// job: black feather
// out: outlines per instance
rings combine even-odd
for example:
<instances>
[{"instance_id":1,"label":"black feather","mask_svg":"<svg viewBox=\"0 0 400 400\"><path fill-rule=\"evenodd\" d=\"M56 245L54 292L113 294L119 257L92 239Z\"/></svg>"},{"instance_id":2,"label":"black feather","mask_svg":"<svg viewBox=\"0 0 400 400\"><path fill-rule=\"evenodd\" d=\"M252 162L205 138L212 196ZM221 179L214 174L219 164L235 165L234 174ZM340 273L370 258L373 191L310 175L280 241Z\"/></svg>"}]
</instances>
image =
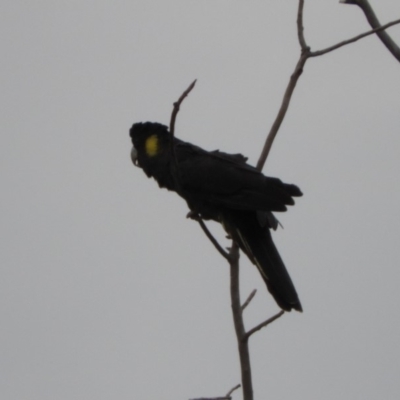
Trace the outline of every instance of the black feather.
<instances>
[{"instance_id":1,"label":"black feather","mask_svg":"<svg viewBox=\"0 0 400 400\"><path fill-rule=\"evenodd\" d=\"M254 213L244 212L231 212L224 216L230 227L233 237L252 262L257 266L270 292L279 306L286 311L290 311L292 308L298 311L302 311L302 307L296 291L288 272L280 256L272 239L271 233L268 226L262 227Z\"/></svg>"}]
</instances>

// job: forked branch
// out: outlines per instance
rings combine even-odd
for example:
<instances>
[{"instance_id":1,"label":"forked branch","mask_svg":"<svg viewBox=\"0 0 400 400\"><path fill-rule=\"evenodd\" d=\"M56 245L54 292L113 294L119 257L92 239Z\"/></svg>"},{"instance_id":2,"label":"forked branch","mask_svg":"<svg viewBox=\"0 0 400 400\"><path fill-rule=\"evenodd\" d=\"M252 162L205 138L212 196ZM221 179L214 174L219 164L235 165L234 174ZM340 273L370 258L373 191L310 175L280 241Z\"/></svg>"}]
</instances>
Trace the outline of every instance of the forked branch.
<instances>
[{"instance_id":1,"label":"forked branch","mask_svg":"<svg viewBox=\"0 0 400 400\"><path fill-rule=\"evenodd\" d=\"M238 384L232 388L226 395L227 398L231 398L232 393L236 390L240 388L241 386L242 385Z\"/></svg>"},{"instance_id":2,"label":"forked branch","mask_svg":"<svg viewBox=\"0 0 400 400\"><path fill-rule=\"evenodd\" d=\"M243 309L240 302L239 281L239 248L237 244L232 241L232 246L227 253L213 236L202 219L200 215L191 212L187 215L193 219L198 221L203 231L217 250L228 262L230 266L231 278L231 302L235 329L239 350L243 390L243 395L245 400L253 400L252 380L251 376L250 359L247 340L242 340L245 334L245 330L242 315ZM177 161L173 142L176 117L179 111L180 105L184 99L190 92L196 83L196 79L181 95L177 102L175 102L171 116L170 127L170 134L171 150L174 161L175 169L179 168ZM223 398L218 398L218 400L231 400L230 394L241 385L237 385ZM249 303L251 298L246 301ZM217 400L217 398L212 399Z\"/></svg>"},{"instance_id":3,"label":"forked branch","mask_svg":"<svg viewBox=\"0 0 400 400\"><path fill-rule=\"evenodd\" d=\"M320 56L340 48L344 46L355 42L366 37L376 33L377 34L385 30L394 25L399 24L400 24L400 19L393 21L382 26L380 26L371 30L356 36L352 38L341 42L334 45L318 51L310 52L309 56L312 57ZM399 58L400 56L400 48L399 50ZM400 62L400 57L399 60Z\"/></svg>"},{"instance_id":4,"label":"forked branch","mask_svg":"<svg viewBox=\"0 0 400 400\"><path fill-rule=\"evenodd\" d=\"M347 0L347 4L356 4L363 8L364 12L368 9L369 20L373 21L372 25L374 29L321 50L315 51L311 51L305 40L304 33L303 17L304 5L304 0L299 0L297 16L297 26L298 38L301 49L301 54L287 86L280 108L267 136L265 143L257 164L257 169L262 170L264 166L276 136L286 115L296 85L303 71L306 61L311 57L321 56L373 34L382 34L387 29L392 26L400 23L400 19L393 21L381 26L376 18L370 16L374 13L367 0ZM400 50L394 42L390 38L387 34L380 37L382 41L385 40L385 44L396 58L400 59Z\"/></svg>"},{"instance_id":5,"label":"forked branch","mask_svg":"<svg viewBox=\"0 0 400 400\"><path fill-rule=\"evenodd\" d=\"M250 331L246 332L242 340L247 342L251 335L265 327L273 322L279 318L284 314L284 311L282 310L270 318L254 327Z\"/></svg>"},{"instance_id":6,"label":"forked branch","mask_svg":"<svg viewBox=\"0 0 400 400\"><path fill-rule=\"evenodd\" d=\"M365 15L370 25L373 29L375 29L382 27L374 11L368 1L369 0L340 0L340 3L349 4L353 4L357 5L361 8ZM400 47L396 44L385 30L377 30L376 33L379 38L396 59L400 62Z\"/></svg>"},{"instance_id":7,"label":"forked branch","mask_svg":"<svg viewBox=\"0 0 400 400\"><path fill-rule=\"evenodd\" d=\"M291 76L282 101L280 109L268 134L256 167L260 172L263 168L272 146L274 140L286 115L296 84L303 71L304 66L309 56L309 47L306 42L304 35L303 15L304 7L304 0L299 0L297 16L297 26L298 38L301 49L301 55Z\"/></svg>"},{"instance_id":8,"label":"forked branch","mask_svg":"<svg viewBox=\"0 0 400 400\"><path fill-rule=\"evenodd\" d=\"M250 294L246 300L241 307L241 311L243 314L244 309L248 306L256 294L257 290L258 289L254 289Z\"/></svg>"}]
</instances>

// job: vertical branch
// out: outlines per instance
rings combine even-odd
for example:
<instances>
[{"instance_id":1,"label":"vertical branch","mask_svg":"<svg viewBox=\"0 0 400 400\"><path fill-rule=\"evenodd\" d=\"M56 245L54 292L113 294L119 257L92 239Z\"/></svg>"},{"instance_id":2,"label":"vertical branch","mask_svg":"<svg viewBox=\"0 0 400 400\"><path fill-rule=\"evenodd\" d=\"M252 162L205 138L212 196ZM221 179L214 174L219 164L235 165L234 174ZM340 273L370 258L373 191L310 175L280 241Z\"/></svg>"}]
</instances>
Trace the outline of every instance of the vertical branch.
<instances>
[{"instance_id":1,"label":"vertical branch","mask_svg":"<svg viewBox=\"0 0 400 400\"><path fill-rule=\"evenodd\" d=\"M169 128L171 137L172 139L174 136L174 132L176 117L179 111L180 107L180 106L183 101L188 95L194 87L196 83L197 79L195 79L183 93L177 101L173 103L173 110L171 114L170 124Z\"/></svg>"},{"instance_id":2,"label":"vertical branch","mask_svg":"<svg viewBox=\"0 0 400 400\"><path fill-rule=\"evenodd\" d=\"M205 234L222 256L227 260L230 265L230 269L231 281L230 285L231 297L231 303L235 329L237 338L241 369L243 396L243 400L253 400L253 395L251 369L248 342L242 316L242 307L240 299L239 280L239 248L237 244L232 241L232 246L229 253L225 252L210 232L199 215L193 215L189 214L190 217L198 221ZM174 167L178 170L179 167L176 158L174 144L174 132L176 117L179 111L180 105L193 88L196 82L196 79L181 95L177 102L174 103L170 123L170 143L172 156L174 160ZM228 398L234 389L240 386L239 384L229 392Z\"/></svg>"},{"instance_id":3,"label":"vertical branch","mask_svg":"<svg viewBox=\"0 0 400 400\"><path fill-rule=\"evenodd\" d=\"M308 47L305 40L304 33L303 16L304 4L304 0L299 0L298 12L297 17L297 30L299 43L302 51L306 51Z\"/></svg>"},{"instance_id":4,"label":"vertical branch","mask_svg":"<svg viewBox=\"0 0 400 400\"><path fill-rule=\"evenodd\" d=\"M239 273L239 246L233 241L230 253L231 258L230 263L230 280L231 304L234 322L235 331L237 338L241 369L241 375L243 395L243 400L253 400L253 392L251 370L250 358L248 345L248 341L244 339L246 334L242 316L242 310L240 298Z\"/></svg>"},{"instance_id":5,"label":"vertical branch","mask_svg":"<svg viewBox=\"0 0 400 400\"><path fill-rule=\"evenodd\" d=\"M303 16L304 4L304 0L299 0L297 19L297 26L298 38L301 48L301 54L294 71L291 76L290 80L285 92L280 109L272 126L266 140L262 151L256 166L258 170L262 170L270 151L274 140L280 128L282 122L285 117L287 111L295 88L298 80L302 73L305 64L310 55L310 49L307 45L304 36Z\"/></svg>"},{"instance_id":6,"label":"vertical branch","mask_svg":"<svg viewBox=\"0 0 400 400\"><path fill-rule=\"evenodd\" d=\"M180 108L180 106L183 101L188 95L194 87L196 83L196 78L183 93L177 101L173 103L173 110L171 114L170 124L169 128L170 134L170 149L172 156L175 168L177 168L177 161L175 153L174 141L175 125L176 118Z\"/></svg>"}]
</instances>

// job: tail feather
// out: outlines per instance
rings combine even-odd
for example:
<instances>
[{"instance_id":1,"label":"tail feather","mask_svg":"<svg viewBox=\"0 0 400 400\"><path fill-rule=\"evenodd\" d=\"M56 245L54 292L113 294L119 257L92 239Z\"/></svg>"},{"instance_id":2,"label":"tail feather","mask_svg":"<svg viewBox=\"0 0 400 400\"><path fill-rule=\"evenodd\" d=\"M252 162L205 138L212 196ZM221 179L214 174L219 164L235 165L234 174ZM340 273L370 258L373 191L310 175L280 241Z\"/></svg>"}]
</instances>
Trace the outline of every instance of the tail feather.
<instances>
[{"instance_id":1,"label":"tail feather","mask_svg":"<svg viewBox=\"0 0 400 400\"><path fill-rule=\"evenodd\" d=\"M274 298L277 303L283 310L288 311L294 309L298 311L302 311L302 307L294 286L287 270L272 239L271 233L269 227L262 227L254 215L242 215L239 217L236 213L235 221L231 221L236 233L234 237L241 248L258 268L267 286L268 290Z\"/></svg>"}]
</instances>

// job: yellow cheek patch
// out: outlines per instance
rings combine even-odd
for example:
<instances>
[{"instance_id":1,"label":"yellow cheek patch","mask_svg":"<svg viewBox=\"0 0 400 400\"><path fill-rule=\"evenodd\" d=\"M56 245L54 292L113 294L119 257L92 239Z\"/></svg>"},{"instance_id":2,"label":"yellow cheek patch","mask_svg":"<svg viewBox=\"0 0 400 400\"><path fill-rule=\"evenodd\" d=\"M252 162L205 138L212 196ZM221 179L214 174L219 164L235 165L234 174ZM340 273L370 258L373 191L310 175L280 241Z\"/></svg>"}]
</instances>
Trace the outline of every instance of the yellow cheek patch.
<instances>
[{"instance_id":1,"label":"yellow cheek patch","mask_svg":"<svg viewBox=\"0 0 400 400\"><path fill-rule=\"evenodd\" d=\"M145 145L145 150L147 155L151 157L155 156L158 152L158 138L156 135L152 135L146 140Z\"/></svg>"}]
</instances>

